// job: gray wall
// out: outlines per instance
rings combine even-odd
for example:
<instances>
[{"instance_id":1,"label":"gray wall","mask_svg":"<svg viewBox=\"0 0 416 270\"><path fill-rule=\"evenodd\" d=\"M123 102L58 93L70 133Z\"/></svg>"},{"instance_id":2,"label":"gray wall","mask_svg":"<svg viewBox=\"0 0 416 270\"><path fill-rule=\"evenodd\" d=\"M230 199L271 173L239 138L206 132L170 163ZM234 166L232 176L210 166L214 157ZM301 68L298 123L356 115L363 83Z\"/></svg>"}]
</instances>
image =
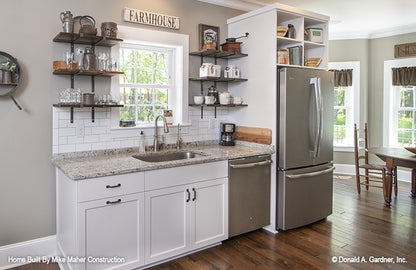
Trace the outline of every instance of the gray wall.
<instances>
[{"instance_id":1,"label":"gray wall","mask_svg":"<svg viewBox=\"0 0 416 270\"><path fill-rule=\"evenodd\" d=\"M360 121L362 125L367 121L369 126L369 142L371 147L382 146L383 140L383 93L384 61L394 59L394 45L406 43L415 42L416 38L416 33L411 33L383 38L371 39L343 40L334 40L329 42L329 61L335 62L338 61L361 61L360 72L361 79L360 112ZM334 163L343 164L354 164L354 158L353 153L343 152L334 152Z\"/></svg>"},{"instance_id":2,"label":"gray wall","mask_svg":"<svg viewBox=\"0 0 416 270\"><path fill-rule=\"evenodd\" d=\"M243 12L207 4L192 0L100 0L44 0L40 1L26 0L15 0L13 1L2 1L0 21L0 50L8 53L17 58L24 72L22 83L14 94L25 110L20 112L9 98L0 98L0 245L1 246L55 234L55 181L54 168L51 163L52 143L52 104L56 102L57 92L60 88L69 86L68 78L52 75L52 60L59 60L62 47L69 45L53 43L52 40L61 29L59 15L61 11L69 10L76 15L92 15L99 25L104 21L113 21L119 24L158 30L162 29L121 22L123 8L128 7L181 17L181 30L171 31L190 35L190 51L198 50L198 24L202 23L220 26L220 37L222 42L227 35L226 19L240 14Z\"/></svg>"}]
</instances>

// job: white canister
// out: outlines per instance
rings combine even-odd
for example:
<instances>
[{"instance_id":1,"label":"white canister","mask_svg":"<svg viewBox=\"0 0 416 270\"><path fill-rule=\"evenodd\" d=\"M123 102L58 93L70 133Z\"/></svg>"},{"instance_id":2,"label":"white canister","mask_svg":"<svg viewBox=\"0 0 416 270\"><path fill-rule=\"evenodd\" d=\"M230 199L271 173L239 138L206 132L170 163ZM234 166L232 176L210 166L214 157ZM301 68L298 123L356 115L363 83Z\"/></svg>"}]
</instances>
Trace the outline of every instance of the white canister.
<instances>
[{"instance_id":1,"label":"white canister","mask_svg":"<svg viewBox=\"0 0 416 270\"><path fill-rule=\"evenodd\" d=\"M199 76L202 77L206 77L210 76L209 74L213 73L213 64L211 63L203 63L200 68L199 72Z\"/></svg>"},{"instance_id":2,"label":"white canister","mask_svg":"<svg viewBox=\"0 0 416 270\"><path fill-rule=\"evenodd\" d=\"M225 91L226 92L221 92L219 95L219 101L221 105L226 105L230 104L231 100L231 98L230 93Z\"/></svg>"},{"instance_id":3,"label":"white canister","mask_svg":"<svg viewBox=\"0 0 416 270\"><path fill-rule=\"evenodd\" d=\"M240 78L241 76L241 74L240 69L239 69L234 65L230 65L225 68L224 75L225 78Z\"/></svg>"}]
</instances>

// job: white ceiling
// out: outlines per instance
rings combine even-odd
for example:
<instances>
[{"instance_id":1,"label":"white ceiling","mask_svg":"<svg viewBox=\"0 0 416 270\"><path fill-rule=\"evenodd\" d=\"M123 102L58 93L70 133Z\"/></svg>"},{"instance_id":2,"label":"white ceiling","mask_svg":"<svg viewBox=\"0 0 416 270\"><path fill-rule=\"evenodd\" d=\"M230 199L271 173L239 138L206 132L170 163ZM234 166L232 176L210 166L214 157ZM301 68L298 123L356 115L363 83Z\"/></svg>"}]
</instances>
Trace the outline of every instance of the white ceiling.
<instances>
[{"instance_id":1,"label":"white ceiling","mask_svg":"<svg viewBox=\"0 0 416 270\"><path fill-rule=\"evenodd\" d=\"M400 34L416 32L416 0L277 0L197 0L200 1L247 11L256 9L266 5L278 2L283 4L329 16L330 18L330 25L329 29L330 39L345 39L368 38L375 38Z\"/></svg>"}]
</instances>

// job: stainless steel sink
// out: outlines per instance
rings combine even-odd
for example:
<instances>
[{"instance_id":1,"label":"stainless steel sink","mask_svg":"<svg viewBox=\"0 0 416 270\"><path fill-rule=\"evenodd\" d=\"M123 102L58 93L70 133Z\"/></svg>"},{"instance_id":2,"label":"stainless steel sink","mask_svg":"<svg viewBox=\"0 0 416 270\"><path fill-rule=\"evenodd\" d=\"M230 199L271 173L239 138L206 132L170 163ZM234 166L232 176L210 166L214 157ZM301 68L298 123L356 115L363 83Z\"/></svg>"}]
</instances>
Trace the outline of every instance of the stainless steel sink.
<instances>
[{"instance_id":1,"label":"stainless steel sink","mask_svg":"<svg viewBox=\"0 0 416 270\"><path fill-rule=\"evenodd\" d=\"M187 159L191 159L197 157L204 156L200 153L192 152L158 152L156 153L142 154L134 155L131 157L147 162L162 162L180 160Z\"/></svg>"}]
</instances>

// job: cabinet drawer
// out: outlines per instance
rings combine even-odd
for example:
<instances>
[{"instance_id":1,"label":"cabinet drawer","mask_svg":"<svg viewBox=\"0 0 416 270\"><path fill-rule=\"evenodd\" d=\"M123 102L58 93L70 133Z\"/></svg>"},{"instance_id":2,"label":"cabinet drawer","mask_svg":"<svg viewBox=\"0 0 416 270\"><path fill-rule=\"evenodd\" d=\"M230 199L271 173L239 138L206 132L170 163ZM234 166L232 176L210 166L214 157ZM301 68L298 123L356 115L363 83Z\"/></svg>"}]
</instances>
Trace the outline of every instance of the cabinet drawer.
<instances>
[{"instance_id":1,"label":"cabinet drawer","mask_svg":"<svg viewBox=\"0 0 416 270\"><path fill-rule=\"evenodd\" d=\"M115 196L117 196L139 192L144 192L144 172L139 173L135 173L119 175L111 176L82 180L77 181L78 197L78 202L93 200Z\"/></svg>"},{"instance_id":2,"label":"cabinet drawer","mask_svg":"<svg viewBox=\"0 0 416 270\"><path fill-rule=\"evenodd\" d=\"M217 162L212 162L201 164L191 165L172 168L150 171L145 171L145 191L156 189L170 187L180 185L188 184L198 182L206 180L228 177L228 161L219 161Z\"/></svg>"}]
</instances>

